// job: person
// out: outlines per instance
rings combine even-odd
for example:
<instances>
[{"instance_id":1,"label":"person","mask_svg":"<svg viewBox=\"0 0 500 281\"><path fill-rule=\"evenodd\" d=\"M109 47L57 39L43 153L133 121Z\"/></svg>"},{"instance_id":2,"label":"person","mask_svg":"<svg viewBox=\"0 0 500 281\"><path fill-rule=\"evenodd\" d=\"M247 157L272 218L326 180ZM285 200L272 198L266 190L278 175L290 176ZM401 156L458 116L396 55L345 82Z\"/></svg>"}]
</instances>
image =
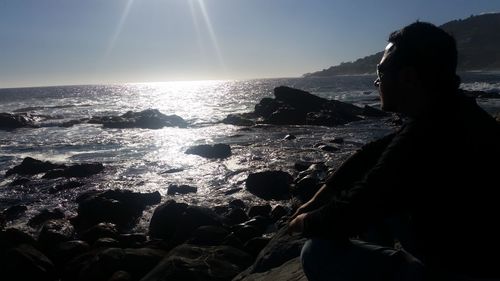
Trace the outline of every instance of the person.
<instances>
[{"instance_id":1,"label":"person","mask_svg":"<svg viewBox=\"0 0 500 281\"><path fill-rule=\"evenodd\" d=\"M391 34L381 60L377 67L377 78L374 83L379 91L382 110L399 113L404 116L405 122L398 131L365 146L344 162L311 199L297 210L288 226L290 232L301 232L309 239L303 247L301 257L304 272L309 280L476 280L500 278L500 228L498 224L500 216L499 178L500 166L500 125L459 88L460 78L456 75L457 51L455 39L443 30L429 23L415 22ZM377 240L362 240L373 229L388 229L384 225L392 226L391 233L397 236L400 246L396 248L394 243L375 244Z\"/></svg>"}]
</instances>

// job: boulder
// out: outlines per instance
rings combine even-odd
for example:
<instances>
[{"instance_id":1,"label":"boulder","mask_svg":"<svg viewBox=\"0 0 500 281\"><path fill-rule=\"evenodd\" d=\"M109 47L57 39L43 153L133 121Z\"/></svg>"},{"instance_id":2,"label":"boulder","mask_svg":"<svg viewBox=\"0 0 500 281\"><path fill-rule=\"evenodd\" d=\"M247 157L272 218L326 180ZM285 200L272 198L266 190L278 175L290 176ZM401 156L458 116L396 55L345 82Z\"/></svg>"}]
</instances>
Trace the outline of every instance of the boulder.
<instances>
[{"instance_id":1,"label":"boulder","mask_svg":"<svg viewBox=\"0 0 500 281\"><path fill-rule=\"evenodd\" d=\"M80 234L80 238L85 241L91 244L95 243L98 239L103 238L116 238L119 236L116 225L111 223L99 223L87 229Z\"/></svg>"},{"instance_id":2,"label":"boulder","mask_svg":"<svg viewBox=\"0 0 500 281\"><path fill-rule=\"evenodd\" d=\"M256 123L243 114L230 114L225 118L221 121L221 122L225 124L240 126L252 126Z\"/></svg>"},{"instance_id":3,"label":"boulder","mask_svg":"<svg viewBox=\"0 0 500 281\"><path fill-rule=\"evenodd\" d=\"M64 212L60 209L56 208L52 210L47 209L43 209L28 221L28 225L32 227L37 227L49 220L63 219L65 216Z\"/></svg>"},{"instance_id":4,"label":"boulder","mask_svg":"<svg viewBox=\"0 0 500 281\"><path fill-rule=\"evenodd\" d=\"M75 177L88 177L99 173L104 170L103 164L99 163L86 163L82 164L76 164L69 166L52 170L47 172L42 178L49 179L64 177L68 178Z\"/></svg>"},{"instance_id":5,"label":"boulder","mask_svg":"<svg viewBox=\"0 0 500 281\"><path fill-rule=\"evenodd\" d=\"M191 235L187 242L188 244L208 246L212 246L221 245L226 237L231 233L228 230L219 226L215 226L210 225L206 226L201 226L196 229Z\"/></svg>"},{"instance_id":6,"label":"boulder","mask_svg":"<svg viewBox=\"0 0 500 281\"><path fill-rule=\"evenodd\" d=\"M72 239L75 232L73 227L68 220L50 220L45 222L41 229L38 237L38 241L42 248L46 249L51 248L60 243L68 241Z\"/></svg>"},{"instance_id":7,"label":"boulder","mask_svg":"<svg viewBox=\"0 0 500 281\"><path fill-rule=\"evenodd\" d=\"M63 168L65 165L58 164L54 164L50 162L46 161L42 161L29 157L23 159L21 164L14 167L6 172L6 176L9 176L13 174L28 175L33 175L41 173L45 173L54 169Z\"/></svg>"},{"instance_id":8,"label":"boulder","mask_svg":"<svg viewBox=\"0 0 500 281\"><path fill-rule=\"evenodd\" d=\"M207 158L218 158L220 159L229 157L232 153L231 152L231 148L229 145L225 144L215 144L211 145L206 144L202 145L199 145L193 146L187 149L186 154L192 154L201 156Z\"/></svg>"},{"instance_id":9,"label":"boulder","mask_svg":"<svg viewBox=\"0 0 500 281\"><path fill-rule=\"evenodd\" d=\"M201 281L229 281L240 272L249 266L253 259L249 254L230 246L207 246L203 247L192 245L183 244L171 250L165 258L150 272L140 281L180 280Z\"/></svg>"},{"instance_id":10,"label":"boulder","mask_svg":"<svg viewBox=\"0 0 500 281\"><path fill-rule=\"evenodd\" d=\"M3 280L29 280L52 281L57 280L56 270L51 260L41 252L32 246L27 244L22 244L6 251L4 255L0 257L0 275Z\"/></svg>"},{"instance_id":11,"label":"boulder","mask_svg":"<svg viewBox=\"0 0 500 281\"><path fill-rule=\"evenodd\" d=\"M218 216L215 212L207 208L196 206L188 205L184 203L178 203L173 200L170 200L156 208L151 219L149 227L149 233L151 237L163 239L175 245L177 245L185 241L194 230L201 226L222 226L222 218Z\"/></svg>"},{"instance_id":12,"label":"boulder","mask_svg":"<svg viewBox=\"0 0 500 281\"><path fill-rule=\"evenodd\" d=\"M139 193L126 190L115 189L102 192L93 192L83 195L78 198L78 215L72 222L79 228L86 228L101 222L110 222L115 224L120 227L131 227L142 214L143 211L147 206L160 203L161 199L161 195L158 191L150 193Z\"/></svg>"},{"instance_id":13,"label":"boulder","mask_svg":"<svg viewBox=\"0 0 500 281\"><path fill-rule=\"evenodd\" d=\"M197 191L197 187L186 185L170 185L168 188L167 194L171 195L175 194L179 194L196 193Z\"/></svg>"},{"instance_id":14,"label":"boulder","mask_svg":"<svg viewBox=\"0 0 500 281\"><path fill-rule=\"evenodd\" d=\"M250 274L243 278L236 281L274 281L278 280L283 281L306 281L308 280L303 271L299 256L286 262L282 265L263 272Z\"/></svg>"},{"instance_id":15,"label":"boulder","mask_svg":"<svg viewBox=\"0 0 500 281\"><path fill-rule=\"evenodd\" d=\"M253 206L249 209L248 216L251 218L257 216L262 216L267 217L269 216L272 209L272 208L270 204L266 204L264 205L257 205Z\"/></svg>"},{"instance_id":16,"label":"boulder","mask_svg":"<svg viewBox=\"0 0 500 281\"><path fill-rule=\"evenodd\" d=\"M239 208L233 208L233 209L229 211L229 213L225 216L226 220L226 221L229 225L233 225L242 223L248 220L249 218L245 211L243 209Z\"/></svg>"},{"instance_id":17,"label":"boulder","mask_svg":"<svg viewBox=\"0 0 500 281\"><path fill-rule=\"evenodd\" d=\"M6 221L11 221L16 219L23 215L26 212L27 208L25 205L15 205L5 209L2 213L2 214L5 218Z\"/></svg>"},{"instance_id":18,"label":"boulder","mask_svg":"<svg viewBox=\"0 0 500 281\"><path fill-rule=\"evenodd\" d=\"M283 171L266 171L262 172L254 173L249 175L246 181L246 189L253 194L264 199L268 200L272 199L281 200L289 198L290 194L289 189L293 179L291 175Z\"/></svg>"},{"instance_id":19,"label":"boulder","mask_svg":"<svg viewBox=\"0 0 500 281\"><path fill-rule=\"evenodd\" d=\"M176 115L168 115L162 114L158 109L148 109L138 112L129 111L120 116L114 116L94 117L88 121L90 123L101 124L106 128L134 128L155 129L159 129L165 127L187 127L188 123L183 119Z\"/></svg>"},{"instance_id":20,"label":"boulder","mask_svg":"<svg viewBox=\"0 0 500 281\"><path fill-rule=\"evenodd\" d=\"M18 128L27 127L32 128L36 127L35 124L35 119L28 114L18 114L4 113L0 113L0 130L13 130Z\"/></svg>"}]
</instances>

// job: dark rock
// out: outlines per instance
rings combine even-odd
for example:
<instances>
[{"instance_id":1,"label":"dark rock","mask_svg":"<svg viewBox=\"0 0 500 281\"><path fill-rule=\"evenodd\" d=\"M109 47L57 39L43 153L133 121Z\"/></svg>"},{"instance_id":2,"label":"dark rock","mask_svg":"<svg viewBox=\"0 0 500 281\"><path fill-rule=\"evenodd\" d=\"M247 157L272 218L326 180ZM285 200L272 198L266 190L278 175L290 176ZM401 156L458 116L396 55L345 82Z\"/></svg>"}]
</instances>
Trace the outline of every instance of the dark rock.
<instances>
[{"instance_id":1,"label":"dark rock","mask_svg":"<svg viewBox=\"0 0 500 281\"><path fill-rule=\"evenodd\" d=\"M383 111L372 107L367 105L365 105L363 109L363 113L362 114L363 116L372 117L384 117L389 116L389 114Z\"/></svg>"},{"instance_id":2,"label":"dark rock","mask_svg":"<svg viewBox=\"0 0 500 281\"><path fill-rule=\"evenodd\" d=\"M281 106L284 104L282 103L281 103L274 99L270 98L263 98L259 103L255 105L254 112L256 115L261 116L265 118L267 118Z\"/></svg>"},{"instance_id":3,"label":"dark rock","mask_svg":"<svg viewBox=\"0 0 500 281\"><path fill-rule=\"evenodd\" d=\"M118 238L118 240L120 243L121 247L126 248L138 248L143 246L147 240L147 236L145 234L139 233L132 233L130 234L120 234Z\"/></svg>"},{"instance_id":4,"label":"dark rock","mask_svg":"<svg viewBox=\"0 0 500 281\"><path fill-rule=\"evenodd\" d=\"M302 265L299 256L286 262L280 266L271 269L267 271L262 272L258 272L246 275L242 278L243 277L238 276L233 280L237 281L274 281L278 280L297 281L306 281L308 280L304 273L302 269Z\"/></svg>"},{"instance_id":5,"label":"dark rock","mask_svg":"<svg viewBox=\"0 0 500 281\"><path fill-rule=\"evenodd\" d=\"M289 214L289 210L285 207L281 205L277 205L272 209L271 213L271 217L273 221L277 221L283 217L288 215Z\"/></svg>"},{"instance_id":6,"label":"dark rock","mask_svg":"<svg viewBox=\"0 0 500 281\"><path fill-rule=\"evenodd\" d=\"M257 196L267 200L271 199L275 199L280 200L289 198L289 187L293 180L292 176L286 172L280 171L265 171L263 172L255 173L249 175L246 181L246 186L247 190Z\"/></svg>"},{"instance_id":7,"label":"dark rock","mask_svg":"<svg viewBox=\"0 0 500 281\"><path fill-rule=\"evenodd\" d=\"M45 222L49 220L54 220L66 218L64 212L60 209L57 208L52 210L44 209L28 221L28 225L32 227L36 227L39 226Z\"/></svg>"},{"instance_id":8,"label":"dark rock","mask_svg":"<svg viewBox=\"0 0 500 281\"><path fill-rule=\"evenodd\" d=\"M212 246L221 245L224 240L230 232L226 229L222 227L216 226L207 226L201 226L196 229L186 243L195 245Z\"/></svg>"},{"instance_id":9,"label":"dark rock","mask_svg":"<svg viewBox=\"0 0 500 281\"><path fill-rule=\"evenodd\" d=\"M13 247L23 244L33 245L33 246L37 245L37 244L34 238L30 235L16 228L7 228L7 229L0 231L0 252L2 252L7 249Z\"/></svg>"},{"instance_id":10,"label":"dark rock","mask_svg":"<svg viewBox=\"0 0 500 281\"><path fill-rule=\"evenodd\" d=\"M331 127L345 124L350 122L359 121L363 119L356 115L350 114L342 114L338 112L330 110L323 110L318 112L311 112L307 113L306 120L306 124L311 125L322 126L326 126Z\"/></svg>"},{"instance_id":11,"label":"dark rock","mask_svg":"<svg viewBox=\"0 0 500 281\"><path fill-rule=\"evenodd\" d=\"M51 194L57 193L57 192L65 190L72 189L80 187L84 185L84 183L76 181L69 181L64 183L63 183L50 188L48 191Z\"/></svg>"},{"instance_id":12,"label":"dark rock","mask_svg":"<svg viewBox=\"0 0 500 281\"><path fill-rule=\"evenodd\" d=\"M36 127L34 123L35 123L35 119L33 118L28 114L16 114L4 113L0 113L0 130L11 130L24 127L28 127L32 128Z\"/></svg>"},{"instance_id":13,"label":"dark rock","mask_svg":"<svg viewBox=\"0 0 500 281\"><path fill-rule=\"evenodd\" d=\"M290 106L282 106L275 111L266 119L265 119L264 123L276 125L303 125L307 123L306 118L307 113Z\"/></svg>"},{"instance_id":14,"label":"dark rock","mask_svg":"<svg viewBox=\"0 0 500 281\"><path fill-rule=\"evenodd\" d=\"M234 188L230 189L224 192L225 195L230 195L238 192L242 190L242 188Z\"/></svg>"},{"instance_id":15,"label":"dark rock","mask_svg":"<svg viewBox=\"0 0 500 281\"><path fill-rule=\"evenodd\" d=\"M201 156L207 158L220 158L220 159L228 157L232 155L230 146L226 144L218 144L210 145L207 144L203 145L199 145L191 147L187 149L186 154L192 154Z\"/></svg>"},{"instance_id":16,"label":"dark rock","mask_svg":"<svg viewBox=\"0 0 500 281\"><path fill-rule=\"evenodd\" d=\"M474 90L472 91L460 89L461 92L467 96L475 98L481 98L494 99L498 99L500 98L500 94L497 92L489 92Z\"/></svg>"},{"instance_id":17,"label":"dark rock","mask_svg":"<svg viewBox=\"0 0 500 281\"><path fill-rule=\"evenodd\" d=\"M9 184L11 185L9 186L18 186L26 184L31 181L30 180L30 179L22 177L18 178L17 178Z\"/></svg>"},{"instance_id":18,"label":"dark rock","mask_svg":"<svg viewBox=\"0 0 500 281\"><path fill-rule=\"evenodd\" d=\"M256 237L247 241L244 245L244 251L251 254L252 256L257 257L258 255L264 247L268 244L271 239L270 238L260 237Z\"/></svg>"},{"instance_id":19,"label":"dark rock","mask_svg":"<svg viewBox=\"0 0 500 281\"><path fill-rule=\"evenodd\" d=\"M88 251L89 251L90 247L88 243L83 241L77 240L71 240L73 241L68 241L57 244L50 252L50 256L56 265L63 265L72 259Z\"/></svg>"},{"instance_id":20,"label":"dark rock","mask_svg":"<svg viewBox=\"0 0 500 281\"><path fill-rule=\"evenodd\" d=\"M344 143L344 139L343 138L339 138L335 137L335 138L328 140L328 142L336 144L340 144Z\"/></svg>"},{"instance_id":21,"label":"dark rock","mask_svg":"<svg viewBox=\"0 0 500 281\"><path fill-rule=\"evenodd\" d=\"M233 225L242 223L248 220L249 218L245 211L243 209L239 208L235 208L230 211L229 212L226 216L227 223L230 225Z\"/></svg>"},{"instance_id":22,"label":"dark rock","mask_svg":"<svg viewBox=\"0 0 500 281\"><path fill-rule=\"evenodd\" d=\"M112 276L107 280L110 281L129 281L133 280L131 274L123 270L119 270L112 274Z\"/></svg>"},{"instance_id":23,"label":"dark rock","mask_svg":"<svg viewBox=\"0 0 500 281\"><path fill-rule=\"evenodd\" d=\"M340 150L339 148L334 146L328 145L322 145L318 147L320 149L327 152L335 152Z\"/></svg>"},{"instance_id":24,"label":"dark rock","mask_svg":"<svg viewBox=\"0 0 500 281\"><path fill-rule=\"evenodd\" d=\"M273 223L273 222L269 217L257 216L253 218L237 226L236 226L235 230L236 229L247 226L251 226L256 228L259 232L264 233L267 229L269 225Z\"/></svg>"},{"instance_id":25,"label":"dark rock","mask_svg":"<svg viewBox=\"0 0 500 281\"><path fill-rule=\"evenodd\" d=\"M229 202L229 205L235 207L239 208L244 209L246 208L246 204L240 199L234 199Z\"/></svg>"},{"instance_id":26,"label":"dark rock","mask_svg":"<svg viewBox=\"0 0 500 281\"><path fill-rule=\"evenodd\" d=\"M259 229L257 227L248 225L244 225L244 226L235 231L234 233L237 238L244 243L253 238L258 237L264 233Z\"/></svg>"},{"instance_id":27,"label":"dark rock","mask_svg":"<svg viewBox=\"0 0 500 281\"><path fill-rule=\"evenodd\" d=\"M251 218L256 216L260 216L267 217L269 216L272 209L272 208L270 204L266 204L264 205L259 205L253 206L249 209L248 216Z\"/></svg>"},{"instance_id":28,"label":"dark rock","mask_svg":"<svg viewBox=\"0 0 500 281\"><path fill-rule=\"evenodd\" d=\"M115 239L107 237L97 239L92 245L92 248L108 248L119 247L120 245L119 241Z\"/></svg>"},{"instance_id":29,"label":"dark rock","mask_svg":"<svg viewBox=\"0 0 500 281\"><path fill-rule=\"evenodd\" d=\"M51 179L61 177L68 177L66 178L75 177L88 177L99 173L104 170L104 166L100 163L87 163L83 164L76 164L66 167L52 170L46 173L42 178Z\"/></svg>"},{"instance_id":30,"label":"dark rock","mask_svg":"<svg viewBox=\"0 0 500 281\"><path fill-rule=\"evenodd\" d=\"M184 244L175 248L150 272L141 281L171 280L209 281L229 281L240 272L249 266L252 261L252 257L245 252L229 246L220 246L202 247Z\"/></svg>"},{"instance_id":31,"label":"dark rock","mask_svg":"<svg viewBox=\"0 0 500 281\"><path fill-rule=\"evenodd\" d=\"M72 261L67 267L63 280L86 280L105 281L111 278L115 272L125 269L131 276L132 280L138 280L156 266L161 259L165 256L165 251L147 248L131 249L107 248L91 252Z\"/></svg>"},{"instance_id":32,"label":"dark rock","mask_svg":"<svg viewBox=\"0 0 500 281\"><path fill-rule=\"evenodd\" d=\"M288 261L299 256L303 245L306 239L299 236L301 235L289 235L287 232L287 225L277 232L271 240L259 254L253 265L233 279L233 281L249 280L244 278L254 273L262 273L268 271L273 268L279 267Z\"/></svg>"},{"instance_id":33,"label":"dark rock","mask_svg":"<svg viewBox=\"0 0 500 281\"><path fill-rule=\"evenodd\" d=\"M115 225L111 223L100 223L98 224L93 226L86 230L80 235L81 239L91 244L95 243L98 239L103 238L109 237L110 238L118 238L119 235L117 230L116 225Z\"/></svg>"},{"instance_id":34,"label":"dark rock","mask_svg":"<svg viewBox=\"0 0 500 281\"><path fill-rule=\"evenodd\" d=\"M314 196L321 186L320 181L318 177L313 175L307 175L296 182L295 187L293 194L297 197L303 202L307 202L308 201Z\"/></svg>"},{"instance_id":35,"label":"dark rock","mask_svg":"<svg viewBox=\"0 0 500 281\"><path fill-rule=\"evenodd\" d=\"M87 195L81 196L78 203L78 215L73 221L76 226L80 228L86 228L101 222L110 222L122 227L129 227L133 225L137 219L141 216L143 211L147 206L160 203L161 197L160 192L144 193L138 193L126 190L120 190L110 190L102 192L92 192Z\"/></svg>"},{"instance_id":36,"label":"dark rock","mask_svg":"<svg viewBox=\"0 0 500 281\"><path fill-rule=\"evenodd\" d=\"M255 122L251 120L246 118L241 114L229 114L227 117L222 120L222 123L227 124L239 126L251 126L255 125Z\"/></svg>"},{"instance_id":37,"label":"dark rock","mask_svg":"<svg viewBox=\"0 0 500 281\"><path fill-rule=\"evenodd\" d=\"M28 208L24 205L14 205L4 210L2 213L5 217L6 221L11 221L16 219L23 215L27 209Z\"/></svg>"},{"instance_id":38,"label":"dark rock","mask_svg":"<svg viewBox=\"0 0 500 281\"><path fill-rule=\"evenodd\" d=\"M72 239L75 232L73 226L66 220L50 220L45 222L41 229L38 237L38 241L41 246L46 249L53 247L57 244L68 241Z\"/></svg>"},{"instance_id":39,"label":"dark rock","mask_svg":"<svg viewBox=\"0 0 500 281\"><path fill-rule=\"evenodd\" d=\"M172 168L170 169L165 171L161 174L165 174L176 173L184 171L184 168Z\"/></svg>"},{"instance_id":40,"label":"dark rock","mask_svg":"<svg viewBox=\"0 0 500 281\"><path fill-rule=\"evenodd\" d=\"M152 238L160 238L173 243L174 244L179 244L183 242L188 238L190 233L200 226L205 226L209 225L216 226L222 226L221 219L216 213L209 209L197 206L192 206L182 203L177 203L172 200L170 200L165 203L157 207L154 212L149 227L149 233Z\"/></svg>"},{"instance_id":41,"label":"dark rock","mask_svg":"<svg viewBox=\"0 0 500 281\"><path fill-rule=\"evenodd\" d=\"M183 119L176 115L165 115L156 109L149 109L139 112L134 112L130 111L120 116L114 116L94 117L87 122L97 124L102 124L106 128L134 128L155 129L159 129L165 127L180 127L185 128L189 124Z\"/></svg>"},{"instance_id":42,"label":"dark rock","mask_svg":"<svg viewBox=\"0 0 500 281\"><path fill-rule=\"evenodd\" d=\"M57 277L54 265L50 259L32 246L27 244L22 244L6 251L3 257L0 258L0 264L2 264L0 271L3 280L35 280L48 281L57 280Z\"/></svg>"},{"instance_id":43,"label":"dark rock","mask_svg":"<svg viewBox=\"0 0 500 281\"><path fill-rule=\"evenodd\" d=\"M288 87L284 86L274 88L274 93L276 100L287 104L295 108L300 108L306 112L311 112L320 110L324 104L326 100L324 99L301 90Z\"/></svg>"},{"instance_id":44,"label":"dark rock","mask_svg":"<svg viewBox=\"0 0 500 281\"><path fill-rule=\"evenodd\" d=\"M13 174L28 175L32 175L47 172L54 169L63 168L65 165L56 164L46 161L41 161L30 157L26 157L20 165L14 167L14 168L10 169L6 172L6 176L9 176Z\"/></svg>"},{"instance_id":45,"label":"dark rock","mask_svg":"<svg viewBox=\"0 0 500 281\"><path fill-rule=\"evenodd\" d=\"M311 162L307 162L299 161L301 162L297 162L294 164L294 168L299 171L303 171L308 169L313 163Z\"/></svg>"},{"instance_id":46,"label":"dark rock","mask_svg":"<svg viewBox=\"0 0 500 281\"><path fill-rule=\"evenodd\" d=\"M168 188L167 194L171 195L175 194L179 194L196 193L197 191L197 187L186 185L170 185Z\"/></svg>"},{"instance_id":47,"label":"dark rock","mask_svg":"<svg viewBox=\"0 0 500 281\"><path fill-rule=\"evenodd\" d=\"M292 140L296 139L296 136L294 135L289 134L287 135L282 139L287 140Z\"/></svg>"}]
</instances>

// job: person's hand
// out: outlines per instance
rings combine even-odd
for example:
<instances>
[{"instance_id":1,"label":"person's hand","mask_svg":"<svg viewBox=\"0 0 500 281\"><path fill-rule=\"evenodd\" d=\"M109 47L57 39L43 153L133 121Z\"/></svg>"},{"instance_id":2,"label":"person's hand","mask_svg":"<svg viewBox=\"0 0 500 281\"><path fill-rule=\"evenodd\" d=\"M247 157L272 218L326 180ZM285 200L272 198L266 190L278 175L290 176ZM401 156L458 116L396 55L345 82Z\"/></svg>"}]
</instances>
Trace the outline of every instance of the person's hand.
<instances>
[{"instance_id":1,"label":"person's hand","mask_svg":"<svg viewBox=\"0 0 500 281\"><path fill-rule=\"evenodd\" d=\"M289 223L287 232L290 234L300 232L300 233L303 232L304 228L304 220L307 215L307 213L302 213L304 214L301 214L296 217Z\"/></svg>"}]
</instances>

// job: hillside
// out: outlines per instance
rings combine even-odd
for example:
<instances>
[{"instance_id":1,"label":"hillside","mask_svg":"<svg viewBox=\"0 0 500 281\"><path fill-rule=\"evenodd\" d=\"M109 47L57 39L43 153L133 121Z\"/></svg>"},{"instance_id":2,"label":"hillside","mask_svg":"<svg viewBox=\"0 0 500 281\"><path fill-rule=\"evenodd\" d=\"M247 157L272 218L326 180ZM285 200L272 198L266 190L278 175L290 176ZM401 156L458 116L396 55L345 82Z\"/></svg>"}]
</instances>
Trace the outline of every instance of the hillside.
<instances>
[{"instance_id":1,"label":"hillside","mask_svg":"<svg viewBox=\"0 0 500 281\"><path fill-rule=\"evenodd\" d=\"M458 67L459 71L489 70L500 70L500 31L500 12L493 14L485 14L476 16L472 16L466 19L451 21L440 26L440 27L449 32L454 36L457 42L458 54ZM339 75L367 74L375 72L376 66L384 52L380 52L375 54L361 58L353 62L348 62L316 72L304 74L303 77L323 77Z\"/></svg>"}]
</instances>

